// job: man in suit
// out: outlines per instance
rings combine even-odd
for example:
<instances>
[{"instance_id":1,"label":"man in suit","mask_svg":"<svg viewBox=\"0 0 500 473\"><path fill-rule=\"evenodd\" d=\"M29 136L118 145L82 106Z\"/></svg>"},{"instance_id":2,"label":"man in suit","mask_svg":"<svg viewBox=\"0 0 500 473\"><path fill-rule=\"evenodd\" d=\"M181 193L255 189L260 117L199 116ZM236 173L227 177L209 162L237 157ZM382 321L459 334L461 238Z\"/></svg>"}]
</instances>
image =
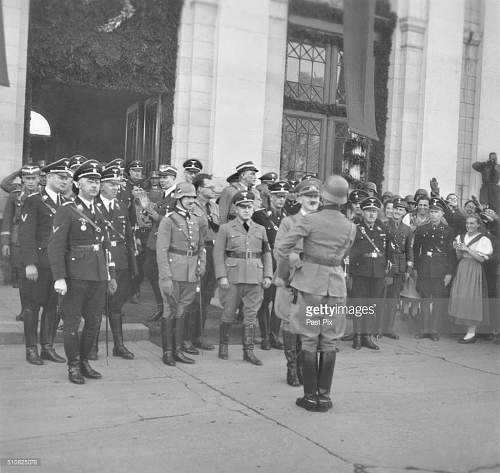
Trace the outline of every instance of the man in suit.
<instances>
[{"instance_id":1,"label":"man in suit","mask_svg":"<svg viewBox=\"0 0 500 473\"><path fill-rule=\"evenodd\" d=\"M455 266L455 252L453 246L453 230L442 221L446 204L438 198L431 198L429 204L429 214L430 222L419 227L415 231L413 248L417 278L417 289L423 299L421 306L422 320L419 331L414 338L421 339L427 337L434 341L438 341L441 319L446 309L446 299L448 295L448 287L451 281Z\"/></svg>"},{"instance_id":2,"label":"man in suit","mask_svg":"<svg viewBox=\"0 0 500 473\"><path fill-rule=\"evenodd\" d=\"M340 206L347 202L348 183L343 177L332 175L326 181L322 193L324 204L322 210L305 215L284 237L277 250L280 257L289 258L290 262L298 267L290 284L297 292L297 301L296 308L289 319L293 331L301 336L302 350L304 396L297 399L296 404L309 411L326 412L332 407L330 393L336 357L336 342L343 336L346 324L345 312L341 310L331 317L319 316L317 310L326 305L333 308L345 305L346 295L346 285L342 262L354 240L356 232L356 226L346 219L340 211ZM297 244L303 240L302 260L296 250Z\"/></svg>"},{"instance_id":3,"label":"man in suit","mask_svg":"<svg viewBox=\"0 0 500 473\"><path fill-rule=\"evenodd\" d=\"M251 220L255 195L250 191L240 191L235 194L231 203L234 204L237 214L236 218L221 226L218 232L214 248L214 255L215 275L218 281L223 309L220 328L219 358L228 360L229 331L234 320L237 308L242 304L244 332L243 337L243 359L255 365L263 364L254 354L254 330L257 319L257 313L262 303L264 290L270 287L272 276L272 259L265 229Z\"/></svg>"},{"instance_id":4,"label":"man in suit","mask_svg":"<svg viewBox=\"0 0 500 473\"><path fill-rule=\"evenodd\" d=\"M21 214L21 222L19 230L20 258L25 271L25 280L23 281L28 299L24 317L24 325L26 348L26 358L29 363L43 365L42 359L63 363L66 361L55 352L53 345L59 320L57 312L57 298L53 288L53 274L48 259L47 250L53 226L54 217L59 207L65 200L61 194L65 189L71 176L68 159L62 159L48 165L43 169L47 176L46 186L43 190L28 197L24 203ZM43 307L40 326L41 359L38 355L37 346L37 335L38 315L40 307Z\"/></svg>"},{"instance_id":5,"label":"man in suit","mask_svg":"<svg viewBox=\"0 0 500 473\"><path fill-rule=\"evenodd\" d=\"M270 196L270 207L260 209L255 211L252 217L253 221L263 226L266 230L267 238L272 252L275 240L280 224L287 214L284 208L289 190L289 185L287 181L279 181L269 185L268 189ZM274 300L276 292L276 287L272 284L264 293L263 301L258 313L258 319L262 338L261 345L261 349L268 350L272 347L281 350L283 346L279 339L279 332L281 323L281 319L277 317L274 308ZM273 257L273 273L276 268L276 262Z\"/></svg>"},{"instance_id":6,"label":"man in suit","mask_svg":"<svg viewBox=\"0 0 500 473\"><path fill-rule=\"evenodd\" d=\"M159 283L164 303L164 308L161 320L161 331L163 351L163 362L168 365L173 366L178 362L193 364L194 360L183 353L185 313L187 308L195 299L197 282L205 273L206 259L204 244L206 230L199 218L192 214L192 208L196 195L195 187L188 182L178 183L173 196L176 200L176 205L172 212L167 213L160 223L157 237L156 252L159 274Z\"/></svg>"},{"instance_id":7,"label":"man in suit","mask_svg":"<svg viewBox=\"0 0 500 473\"><path fill-rule=\"evenodd\" d=\"M99 317L105 309L105 294L107 289L110 294L115 293L117 286L114 269L114 264L106 248L108 247L106 223L96 208L96 199L99 192L102 167L100 163L94 160L87 160L75 170L73 177L78 194L73 202L67 202L59 208L54 219L52 233L48 247L48 257L54 278L54 290L62 297L64 346L68 362L68 377L71 383L84 384L84 378L99 379L103 376L91 367L88 358L97 335ZM78 330L82 316L85 321L80 339Z\"/></svg>"}]
</instances>

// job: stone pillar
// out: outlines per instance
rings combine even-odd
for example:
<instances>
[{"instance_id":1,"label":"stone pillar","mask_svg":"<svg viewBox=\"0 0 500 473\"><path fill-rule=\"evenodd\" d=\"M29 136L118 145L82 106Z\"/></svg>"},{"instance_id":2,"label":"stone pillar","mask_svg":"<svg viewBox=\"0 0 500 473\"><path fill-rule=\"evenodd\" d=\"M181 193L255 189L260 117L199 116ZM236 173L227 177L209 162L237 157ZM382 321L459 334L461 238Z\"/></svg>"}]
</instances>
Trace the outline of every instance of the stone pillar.
<instances>
[{"instance_id":1,"label":"stone pillar","mask_svg":"<svg viewBox=\"0 0 500 473\"><path fill-rule=\"evenodd\" d=\"M465 0L441 0L429 2L429 18L426 42L426 69L424 95L422 147L415 174L416 187L429 188L429 181L433 176L438 179L443 194L454 191L456 180L458 130L458 122L460 103L460 84L462 65L464 14L465 10Z\"/></svg>"},{"instance_id":2,"label":"stone pillar","mask_svg":"<svg viewBox=\"0 0 500 473\"><path fill-rule=\"evenodd\" d=\"M29 20L29 0L2 0L7 63L10 87L0 86L0 159L1 165L0 180L15 170L21 167L22 161L24 126L27 44ZM0 212L3 213L6 196L4 192L0 190Z\"/></svg>"}]
</instances>

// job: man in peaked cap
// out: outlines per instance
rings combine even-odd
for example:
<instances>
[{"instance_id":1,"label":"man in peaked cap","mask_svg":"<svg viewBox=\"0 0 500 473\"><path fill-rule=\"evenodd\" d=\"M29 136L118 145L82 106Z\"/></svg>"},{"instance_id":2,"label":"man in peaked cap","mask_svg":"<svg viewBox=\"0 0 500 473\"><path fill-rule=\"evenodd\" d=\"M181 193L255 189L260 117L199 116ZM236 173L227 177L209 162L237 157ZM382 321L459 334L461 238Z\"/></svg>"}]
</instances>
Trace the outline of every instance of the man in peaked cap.
<instances>
[{"instance_id":1,"label":"man in peaked cap","mask_svg":"<svg viewBox=\"0 0 500 473\"><path fill-rule=\"evenodd\" d=\"M62 192L66 187L72 173L69 168L69 160L63 158L42 168L47 178L46 186L42 191L32 194L25 200L22 210L19 231L20 256L25 278L22 284L26 290L27 298L26 309L24 315L24 325L26 349L26 358L29 363L37 365L43 364L43 359L58 362L66 362L63 358L56 353L53 345L59 320L56 308L57 304L57 296L53 289L54 277L49 264L47 253L55 215L58 209L65 201ZM38 353L37 344L37 334L38 318L40 307L43 307L40 326L41 359Z\"/></svg>"},{"instance_id":2,"label":"man in peaked cap","mask_svg":"<svg viewBox=\"0 0 500 473\"><path fill-rule=\"evenodd\" d=\"M98 379L103 377L89 365L89 355L97 336L98 322L105 309L105 297L106 289L112 295L117 288L113 261L106 248L110 246L107 236L107 230L105 221L97 206L97 196L99 192L102 167L100 163L94 160L87 160L76 169L73 176L78 192L74 201L63 204L58 210L54 219L52 233L48 247L48 258L55 282L54 287L56 293L62 296L64 345L68 363L68 377L71 382L77 384L84 384L84 378ZM85 321L80 340L78 329L82 316Z\"/></svg>"},{"instance_id":3,"label":"man in peaked cap","mask_svg":"<svg viewBox=\"0 0 500 473\"><path fill-rule=\"evenodd\" d=\"M346 296L346 285L342 262L353 242L356 232L356 226L347 220L340 211L341 206L347 202L348 182L340 176L333 175L328 177L322 190L324 205L321 211L310 213L302 217L280 241L277 251L279 258L289 258L290 264L297 267L290 285L297 291L296 306L290 316L290 325L293 332L300 334L302 345L302 353L304 396L297 399L296 404L309 411L326 412L332 407L330 393L336 357L336 341L343 336L346 324L345 312L335 314L327 324L322 323L323 314L320 319L312 309L319 308L325 304L331 307L345 304ZM297 252L297 245L302 241L302 260Z\"/></svg>"},{"instance_id":4,"label":"man in peaked cap","mask_svg":"<svg viewBox=\"0 0 500 473\"><path fill-rule=\"evenodd\" d=\"M289 184L290 190L286 200L285 206L284 208L288 215L293 215L299 212L301 207L300 203L296 199L297 195L296 188L300 181L294 180L287 180L288 184Z\"/></svg>"},{"instance_id":5,"label":"man in peaked cap","mask_svg":"<svg viewBox=\"0 0 500 473\"><path fill-rule=\"evenodd\" d=\"M225 188L224 188L219 198L219 208L221 223L225 223L234 218L236 214L236 210L233 204L233 199L237 192L242 191L247 191L252 190L255 200L253 209L255 210L262 207L262 200L257 189L254 189L256 178L257 169L252 161L247 161L236 166L236 172L238 175L238 181L231 184Z\"/></svg>"},{"instance_id":6,"label":"man in peaked cap","mask_svg":"<svg viewBox=\"0 0 500 473\"><path fill-rule=\"evenodd\" d=\"M160 191L158 196L153 196L151 191L149 195L152 205L146 209L153 222L151 230L148 236L144 250L144 274L151 284L157 307L155 311L150 318L153 320L157 320L162 316L164 303L158 281L159 277L157 262L156 248L158 229L162 218L171 210L175 207L176 199L173 197L175 189L175 180L177 176L177 169L173 166L166 164L160 164L158 170Z\"/></svg>"},{"instance_id":7,"label":"man in peaked cap","mask_svg":"<svg viewBox=\"0 0 500 473\"><path fill-rule=\"evenodd\" d=\"M369 197L367 192L361 189L357 189L350 192L348 198L348 202L351 212L348 218L356 224L361 222L363 218L363 214L360 205L361 201L368 197Z\"/></svg>"},{"instance_id":8,"label":"man in peaked cap","mask_svg":"<svg viewBox=\"0 0 500 473\"><path fill-rule=\"evenodd\" d=\"M254 330L257 320L257 313L263 300L264 290L270 287L272 275L272 260L265 228L251 220L255 196L252 191L244 190L236 192L232 202L235 206L237 214L236 218L222 225L217 235L214 248L214 255L215 275L218 281L223 309L220 328L219 358L228 359L229 332L235 317L237 308L242 304L244 330L243 335L243 359L255 365L263 364L254 354Z\"/></svg>"},{"instance_id":9,"label":"man in peaked cap","mask_svg":"<svg viewBox=\"0 0 500 473\"><path fill-rule=\"evenodd\" d=\"M290 314L292 309L293 291L290 285L294 272L297 268L290 266L288 258L280 258L278 252L281 242L291 229L303 216L318 210L320 202L321 182L313 180L306 180L299 183L294 190L297 195L297 202L300 207L300 211L283 219L276 235L273 254L277 263L277 268L275 273L276 295L274 305L275 313L282 321L284 354L287 361L287 383L292 386L299 386L302 382L302 372L300 336L292 332L290 326ZM299 241L293 251L299 255L302 251L302 241Z\"/></svg>"},{"instance_id":10,"label":"man in peaked cap","mask_svg":"<svg viewBox=\"0 0 500 473\"><path fill-rule=\"evenodd\" d=\"M352 278L352 296L355 305L368 306L376 305L375 314L366 314L359 317L354 317L353 321L354 337L352 347L359 350L363 346L375 350L379 349L372 337L376 329L380 315L387 267L387 248L388 244L386 227L377 218L381 203L376 197L367 197L360 204L363 214L363 221L357 224L356 238L350 252L349 259L349 273Z\"/></svg>"},{"instance_id":11,"label":"man in peaked cap","mask_svg":"<svg viewBox=\"0 0 500 473\"><path fill-rule=\"evenodd\" d=\"M88 159L81 155L74 155L67 159L69 159L69 166L72 172L73 172L84 162L88 160Z\"/></svg>"},{"instance_id":12,"label":"man in peaked cap","mask_svg":"<svg viewBox=\"0 0 500 473\"><path fill-rule=\"evenodd\" d=\"M163 363L174 367L176 361L191 364L195 361L183 354L185 310L195 299L197 281L204 275L206 263L206 255L203 247L206 230L199 218L191 213L196 194L194 186L186 181L178 184L173 196L176 200L175 208L162 219L159 225L156 246L156 252L159 274L159 283L164 303L164 308L161 320L161 330L163 353Z\"/></svg>"},{"instance_id":13,"label":"man in peaked cap","mask_svg":"<svg viewBox=\"0 0 500 473\"><path fill-rule=\"evenodd\" d=\"M268 209L263 208L255 211L252 217L253 221L263 226L266 230L267 237L271 250L273 252L276 235L281 222L287 215L284 208L289 190L289 185L287 181L278 181L269 185L270 205ZM274 301L276 290L276 286L272 285L264 291L263 301L257 315L261 333L261 349L268 350L272 347L278 349L283 349L283 346L279 339L279 332L281 323L281 319L277 317L274 308ZM276 262L273 257L273 273L276 268ZM271 310L268 308L271 304Z\"/></svg>"},{"instance_id":14,"label":"man in peaked cap","mask_svg":"<svg viewBox=\"0 0 500 473\"><path fill-rule=\"evenodd\" d=\"M278 177L277 173L273 172L269 172L259 177L261 184L258 184L256 187L260 194L262 199L262 204L264 208L268 209L270 206L270 198L268 186L273 183L277 181Z\"/></svg>"},{"instance_id":15,"label":"man in peaked cap","mask_svg":"<svg viewBox=\"0 0 500 473\"><path fill-rule=\"evenodd\" d=\"M18 287L19 291L21 306L21 313L16 316L16 320L23 320L27 297L25 285L23 285L24 277L24 269L22 266L20 258L19 233L19 227L21 220L21 211L25 201L28 196L38 191L40 170L39 166L28 165L24 165L19 172L21 178L22 186L10 192L4 209L2 224L0 236L2 255L5 258L10 258L12 283L14 287Z\"/></svg>"},{"instance_id":16,"label":"man in peaked cap","mask_svg":"<svg viewBox=\"0 0 500 473\"><path fill-rule=\"evenodd\" d=\"M421 306L422 321L419 330L415 337L419 339L427 337L434 341L438 341L441 320L446 310L446 301L448 290L456 264L455 253L453 246L453 229L443 222L443 217L446 205L441 199L432 197L429 203L429 212L430 222L418 227L415 232L413 248L417 275L417 289L423 299Z\"/></svg>"},{"instance_id":17,"label":"man in peaked cap","mask_svg":"<svg viewBox=\"0 0 500 473\"><path fill-rule=\"evenodd\" d=\"M25 183L23 177L37 175L37 187L40 183L41 170L39 165L26 164L20 169L15 171L7 176L2 180L0 184L0 188L9 194L13 191L21 192L24 187ZM18 177L21 179L21 183L17 182ZM33 191L29 193L31 193L40 190L37 188Z\"/></svg>"},{"instance_id":18,"label":"man in peaked cap","mask_svg":"<svg viewBox=\"0 0 500 473\"><path fill-rule=\"evenodd\" d=\"M134 355L124 346L122 324L122 308L128 298L131 285L131 271L134 265L133 260L135 256L134 249L133 234L126 207L116 199L120 187L122 172L118 166L114 167L109 166L100 171L101 176L100 195L95 199L96 205L96 212L106 225L107 238L112 259L115 264L115 270L117 286L116 292L110 298L107 307L109 312L105 314L108 318L114 342L113 355L126 359L133 359ZM100 315L97 327L97 333L93 350L87 358L92 359L96 358L101 318Z\"/></svg>"},{"instance_id":19,"label":"man in peaked cap","mask_svg":"<svg viewBox=\"0 0 500 473\"><path fill-rule=\"evenodd\" d=\"M387 291L386 308L381 315L377 333L378 337L383 335L393 339L399 339L398 335L394 331L394 323L400 300L400 295L404 282L408 279L413 267L414 262L412 242L413 232L410 227L402 222L402 218L406 214L407 206L406 200L397 195L392 198L393 206L393 217L387 221L388 245L388 260L390 261L391 267L387 284Z\"/></svg>"},{"instance_id":20,"label":"man in peaked cap","mask_svg":"<svg viewBox=\"0 0 500 473\"><path fill-rule=\"evenodd\" d=\"M369 181L364 184L363 189L364 190L367 192L370 197L376 196L378 191L375 183Z\"/></svg>"},{"instance_id":21,"label":"man in peaked cap","mask_svg":"<svg viewBox=\"0 0 500 473\"><path fill-rule=\"evenodd\" d=\"M185 181L189 183L192 183L194 177L203 169L203 165L202 164L199 160L195 159L189 159L185 161L184 161L183 165Z\"/></svg>"}]
</instances>

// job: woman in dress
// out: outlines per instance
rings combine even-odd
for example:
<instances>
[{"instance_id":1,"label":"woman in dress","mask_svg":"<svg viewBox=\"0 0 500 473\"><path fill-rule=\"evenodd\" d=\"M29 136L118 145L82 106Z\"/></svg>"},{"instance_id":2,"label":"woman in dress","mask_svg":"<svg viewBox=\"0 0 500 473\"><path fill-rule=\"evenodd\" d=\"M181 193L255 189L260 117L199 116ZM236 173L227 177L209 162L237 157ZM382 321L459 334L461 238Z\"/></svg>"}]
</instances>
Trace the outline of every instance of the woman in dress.
<instances>
[{"instance_id":1,"label":"woman in dress","mask_svg":"<svg viewBox=\"0 0 500 473\"><path fill-rule=\"evenodd\" d=\"M482 322L489 323L489 315L487 293L487 287L483 264L493 254L492 242L480 232L481 221L479 216L471 214L466 217L466 233L459 235L455 238L454 245L459 261L456 273L452 285L449 303L449 313L456 323L467 326L467 332L464 337L458 340L459 343L474 343L476 339L476 329Z\"/></svg>"}]
</instances>

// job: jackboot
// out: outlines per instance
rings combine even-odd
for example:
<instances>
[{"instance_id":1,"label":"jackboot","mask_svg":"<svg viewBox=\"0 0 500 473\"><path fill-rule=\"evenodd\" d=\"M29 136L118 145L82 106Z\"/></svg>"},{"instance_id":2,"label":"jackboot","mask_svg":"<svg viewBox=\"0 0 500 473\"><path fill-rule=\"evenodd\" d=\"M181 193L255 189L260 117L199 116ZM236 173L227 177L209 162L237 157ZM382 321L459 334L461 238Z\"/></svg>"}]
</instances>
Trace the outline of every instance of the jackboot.
<instances>
[{"instance_id":1,"label":"jackboot","mask_svg":"<svg viewBox=\"0 0 500 473\"><path fill-rule=\"evenodd\" d=\"M388 316L388 320L387 329L383 334L385 337L397 340L400 337L394 331L394 325L396 314L396 308L392 308L390 315Z\"/></svg>"},{"instance_id":2,"label":"jackboot","mask_svg":"<svg viewBox=\"0 0 500 473\"><path fill-rule=\"evenodd\" d=\"M254 351L254 326L244 326L243 337L243 360L251 363L258 366L262 365L262 362L255 356Z\"/></svg>"},{"instance_id":3,"label":"jackboot","mask_svg":"<svg viewBox=\"0 0 500 473\"><path fill-rule=\"evenodd\" d=\"M96 334L93 345L92 346L87 356L87 359L90 360L94 361L98 359L98 348L100 329L102 321L103 315L103 313L96 317L98 318L97 323Z\"/></svg>"},{"instance_id":4,"label":"jackboot","mask_svg":"<svg viewBox=\"0 0 500 473\"><path fill-rule=\"evenodd\" d=\"M65 363L66 359L57 354L53 346L57 329L57 326L59 322L59 318L55 311L47 311L44 309L41 319L40 337L41 341L41 358L47 360L59 363Z\"/></svg>"},{"instance_id":5,"label":"jackboot","mask_svg":"<svg viewBox=\"0 0 500 473\"><path fill-rule=\"evenodd\" d=\"M123 340L123 335L122 318L121 313L114 313L110 315L109 320L114 342L113 355L119 357L126 359L134 359L134 354L127 349L124 345Z\"/></svg>"},{"instance_id":6,"label":"jackboot","mask_svg":"<svg viewBox=\"0 0 500 473\"><path fill-rule=\"evenodd\" d=\"M352 347L353 349L357 350L361 349L362 344L361 343L361 334L359 333L354 333L354 335Z\"/></svg>"},{"instance_id":7,"label":"jackboot","mask_svg":"<svg viewBox=\"0 0 500 473\"><path fill-rule=\"evenodd\" d=\"M261 349L266 351L271 349L270 336L270 332L269 311L265 307L261 307L258 312L257 317L259 325L261 337Z\"/></svg>"},{"instance_id":8,"label":"jackboot","mask_svg":"<svg viewBox=\"0 0 500 473\"><path fill-rule=\"evenodd\" d=\"M304 396L296 399L296 405L297 405L309 411L318 412L317 394L318 384L318 380L317 353L304 350L302 351L303 365Z\"/></svg>"},{"instance_id":9,"label":"jackboot","mask_svg":"<svg viewBox=\"0 0 500 473\"><path fill-rule=\"evenodd\" d=\"M25 310L27 309L23 308L22 308L21 312L17 315L16 314L15 320L18 321L23 321L24 319Z\"/></svg>"},{"instance_id":10,"label":"jackboot","mask_svg":"<svg viewBox=\"0 0 500 473\"><path fill-rule=\"evenodd\" d=\"M91 367L88 361L89 360L83 360L80 362L80 366L81 374L85 377L91 379L101 379L102 375Z\"/></svg>"},{"instance_id":11,"label":"jackboot","mask_svg":"<svg viewBox=\"0 0 500 473\"><path fill-rule=\"evenodd\" d=\"M193 331L194 333L193 326L195 313L191 312L187 317L184 317L184 335L182 343L182 351L189 354L196 355L200 354L199 350L193 345L192 341Z\"/></svg>"},{"instance_id":12,"label":"jackboot","mask_svg":"<svg viewBox=\"0 0 500 473\"><path fill-rule=\"evenodd\" d=\"M371 334L363 334L361 338L361 346L363 346L367 348L375 350L379 350L380 348L379 346L374 343L373 339Z\"/></svg>"},{"instance_id":13,"label":"jackboot","mask_svg":"<svg viewBox=\"0 0 500 473\"><path fill-rule=\"evenodd\" d=\"M297 375L300 385L304 384L303 383L303 369L302 346L301 339L299 335L296 335L296 340L297 362Z\"/></svg>"},{"instance_id":14,"label":"jackboot","mask_svg":"<svg viewBox=\"0 0 500 473\"><path fill-rule=\"evenodd\" d=\"M26 309L24 317L24 330L26 350L26 361L32 364L37 365L43 365L43 361L40 357L38 353L37 338L38 316L38 311L30 309Z\"/></svg>"},{"instance_id":15,"label":"jackboot","mask_svg":"<svg viewBox=\"0 0 500 473\"><path fill-rule=\"evenodd\" d=\"M68 378L72 383L82 385L85 381L83 376L82 375L80 365L80 361L79 357L74 360L70 361L68 361Z\"/></svg>"},{"instance_id":16,"label":"jackboot","mask_svg":"<svg viewBox=\"0 0 500 473\"><path fill-rule=\"evenodd\" d=\"M330 397L330 393L336 357L336 352L334 351L320 353L319 361L318 380L318 411L325 412L332 408L332 402Z\"/></svg>"},{"instance_id":17,"label":"jackboot","mask_svg":"<svg viewBox=\"0 0 500 473\"><path fill-rule=\"evenodd\" d=\"M196 361L188 357L183 353L182 348L182 344L184 336L184 317L180 317L175 319L174 354L173 352L174 360L176 361L188 364L194 364Z\"/></svg>"},{"instance_id":18,"label":"jackboot","mask_svg":"<svg viewBox=\"0 0 500 473\"><path fill-rule=\"evenodd\" d=\"M230 332L231 324L226 322L221 322L219 330L220 330L219 349L218 356L220 359L227 360L228 358L228 352L229 336Z\"/></svg>"},{"instance_id":19,"label":"jackboot","mask_svg":"<svg viewBox=\"0 0 500 473\"><path fill-rule=\"evenodd\" d=\"M161 320L161 337L162 341L163 355L162 360L164 364L171 366L175 366L175 362L173 354L173 345L174 329L173 325L174 321L171 317L167 319L162 317Z\"/></svg>"},{"instance_id":20,"label":"jackboot","mask_svg":"<svg viewBox=\"0 0 500 473\"><path fill-rule=\"evenodd\" d=\"M287 361L287 383L291 386L300 386L300 382L298 378L297 367L297 356L296 335L291 333L287 331L283 331L284 351L285 357Z\"/></svg>"}]
</instances>

